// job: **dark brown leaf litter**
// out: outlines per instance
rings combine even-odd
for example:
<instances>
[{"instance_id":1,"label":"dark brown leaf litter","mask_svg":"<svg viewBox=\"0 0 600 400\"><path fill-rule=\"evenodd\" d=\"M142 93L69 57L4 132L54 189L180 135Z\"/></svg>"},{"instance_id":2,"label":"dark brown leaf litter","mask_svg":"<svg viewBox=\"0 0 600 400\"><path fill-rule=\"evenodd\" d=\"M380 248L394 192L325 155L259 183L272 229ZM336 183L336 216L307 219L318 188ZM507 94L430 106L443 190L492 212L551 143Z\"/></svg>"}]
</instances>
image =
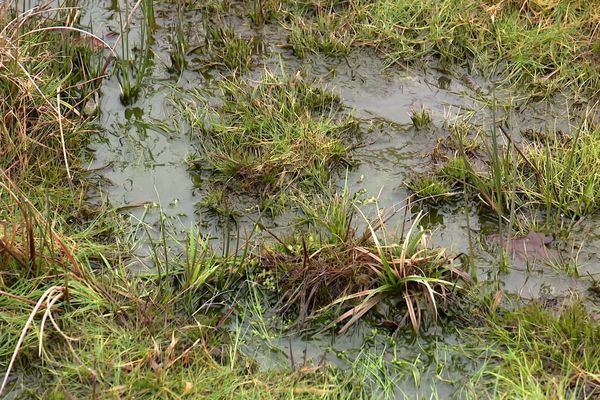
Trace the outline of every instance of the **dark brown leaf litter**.
<instances>
[{"instance_id":1,"label":"dark brown leaf litter","mask_svg":"<svg viewBox=\"0 0 600 400\"><path fill-rule=\"evenodd\" d=\"M556 251L548 248L547 245L553 241L553 238L542 233L531 231L525 236L516 236L511 238L507 241L498 234L494 234L487 236L491 241L503 246L507 246L507 252L513 257L526 261L533 261L537 260L544 261L554 261L557 257Z\"/></svg>"}]
</instances>

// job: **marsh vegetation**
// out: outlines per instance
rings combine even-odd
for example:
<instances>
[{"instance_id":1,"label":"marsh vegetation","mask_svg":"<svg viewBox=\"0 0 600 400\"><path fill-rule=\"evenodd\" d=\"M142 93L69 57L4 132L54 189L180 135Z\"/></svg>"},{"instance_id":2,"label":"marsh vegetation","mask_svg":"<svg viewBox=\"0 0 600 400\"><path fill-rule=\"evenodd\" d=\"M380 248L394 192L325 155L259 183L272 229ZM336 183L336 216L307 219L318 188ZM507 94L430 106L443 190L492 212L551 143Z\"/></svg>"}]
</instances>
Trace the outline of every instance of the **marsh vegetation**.
<instances>
[{"instance_id":1,"label":"marsh vegetation","mask_svg":"<svg viewBox=\"0 0 600 400\"><path fill-rule=\"evenodd\" d=\"M580 0L532 1L270 0L89 2L7 2L0 5L0 396L13 399L212 398L277 399L426 398L509 398L592 399L600 396L599 245L600 180L596 166L600 153L598 110L600 47L598 2Z\"/></svg>"}]
</instances>

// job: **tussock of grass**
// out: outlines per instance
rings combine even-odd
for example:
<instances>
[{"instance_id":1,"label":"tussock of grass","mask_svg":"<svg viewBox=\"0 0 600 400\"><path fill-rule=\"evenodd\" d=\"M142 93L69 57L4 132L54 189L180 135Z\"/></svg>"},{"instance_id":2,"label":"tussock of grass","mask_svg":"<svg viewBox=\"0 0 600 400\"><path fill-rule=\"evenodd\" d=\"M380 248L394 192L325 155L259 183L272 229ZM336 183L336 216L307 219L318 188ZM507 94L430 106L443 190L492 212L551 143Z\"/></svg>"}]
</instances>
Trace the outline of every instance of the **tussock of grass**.
<instances>
[{"instance_id":1,"label":"tussock of grass","mask_svg":"<svg viewBox=\"0 0 600 400\"><path fill-rule=\"evenodd\" d=\"M451 182L463 182L469 174L468 165L464 157L460 156L453 156L446 161L439 169L437 173L438 176L442 177Z\"/></svg>"},{"instance_id":2,"label":"tussock of grass","mask_svg":"<svg viewBox=\"0 0 600 400\"><path fill-rule=\"evenodd\" d=\"M233 217L237 214L234 208L229 202L226 190L222 187L218 187L209 189L209 190L200 202L199 205L209 211L217 215L225 217Z\"/></svg>"},{"instance_id":3,"label":"tussock of grass","mask_svg":"<svg viewBox=\"0 0 600 400\"><path fill-rule=\"evenodd\" d=\"M187 55L189 51L189 41L185 31L184 32L183 13L182 7L178 9L178 23L175 31L172 35L170 40L171 50L169 54L171 65L167 68L171 72L182 74L188 66Z\"/></svg>"},{"instance_id":4,"label":"tussock of grass","mask_svg":"<svg viewBox=\"0 0 600 400\"><path fill-rule=\"evenodd\" d=\"M576 129L572 136L562 137L555 135L548 141L533 141L525 149L525 156L530 163L523 166L523 175L521 179L526 193L536 202L553 207L568 215L583 216L600 209L600 177L598 176L597 163L600 158L600 128L586 123Z\"/></svg>"},{"instance_id":5,"label":"tussock of grass","mask_svg":"<svg viewBox=\"0 0 600 400\"><path fill-rule=\"evenodd\" d=\"M301 319L322 308L326 309L360 299L359 303L335 319L332 324L348 320L341 329L342 333L384 299L400 299L403 305L404 321L409 321L416 330L426 318L426 310L430 311L429 317L436 319L438 303L443 303L446 297L455 287L456 279L467 278L465 274L452 265L452 257L446 255L445 249L428 247L426 233L419 226L421 215L417 216L402 238L396 238L385 231L385 220L382 215L373 223L367 222L367 229L360 235L352 220L363 213L357 211L357 202L345 192L316 202L304 203L306 219L312 228L304 234L281 241L274 247L265 249L262 256L262 267L272 271L276 275L285 310L293 306Z\"/></svg>"},{"instance_id":6,"label":"tussock of grass","mask_svg":"<svg viewBox=\"0 0 600 400\"><path fill-rule=\"evenodd\" d=\"M357 123L353 118L339 115L342 105L339 98L327 90L311 85L299 76L278 77L268 73L257 83L235 78L221 82L220 87L225 101L220 107L207 109L200 116L196 109L186 108L184 114L191 124L194 133L200 137L204 153L191 162L199 168L212 171L217 179L224 181L235 180L242 188L256 190L265 194L276 194L289 187L296 187L301 183L310 185L326 183L332 168L347 161L349 150L343 139L357 131ZM204 100L199 96L194 100Z\"/></svg>"},{"instance_id":7,"label":"tussock of grass","mask_svg":"<svg viewBox=\"0 0 600 400\"><path fill-rule=\"evenodd\" d=\"M413 110L411 113L411 120L416 129L420 130L432 126L432 121L431 116L429 111L424 108L417 110Z\"/></svg>"},{"instance_id":8,"label":"tussock of grass","mask_svg":"<svg viewBox=\"0 0 600 400\"><path fill-rule=\"evenodd\" d=\"M320 53L325 55L338 57L347 55L350 51L355 34L352 31L352 25L339 20L333 13L328 13L317 16L315 22L307 22L305 18L299 17L293 19L289 28L290 32L288 38L288 43L294 51L295 55L302 58L308 53Z\"/></svg>"},{"instance_id":9,"label":"tussock of grass","mask_svg":"<svg viewBox=\"0 0 600 400\"><path fill-rule=\"evenodd\" d=\"M120 99L122 104L127 106L132 104L138 100L142 87L142 83L150 70L154 62L154 54L152 50L153 37L153 33L156 27L153 2L148 0L138 2L140 7L140 11L143 15L140 26L140 36L139 41L135 44L131 43L129 35L130 24L127 20L123 20L123 15L119 14L121 26L120 39L120 55L113 61L113 73L117 78L121 91ZM131 51L134 47L138 51ZM110 64L105 64L106 69Z\"/></svg>"},{"instance_id":10,"label":"tussock of grass","mask_svg":"<svg viewBox=\"0 0 600 400\"><path fill-rule=\"evenodd\" d=\"M410 191L412 191L417 198L424 199L434 203L441 202L450 198L454 195L452 183L443 177L440 177L434 174L424 173L426 174L416 174L412 176L406 181L406 185Z\"/></svg>"},{"instance_id":11,"label":"tussock of grass","mask_svg":"<svg viewBox=\"0 0 600 400\"><path fill-rule=\"evenodd\" d=\"M231 28L219 26L208 26L204 46L197 48L208 56L208 66L211 67L217 66L230 71L238 72L246 70L251 66L253 62L254 48L256 47L255 40L243 38Z\"/></svg>"}]
</instances>

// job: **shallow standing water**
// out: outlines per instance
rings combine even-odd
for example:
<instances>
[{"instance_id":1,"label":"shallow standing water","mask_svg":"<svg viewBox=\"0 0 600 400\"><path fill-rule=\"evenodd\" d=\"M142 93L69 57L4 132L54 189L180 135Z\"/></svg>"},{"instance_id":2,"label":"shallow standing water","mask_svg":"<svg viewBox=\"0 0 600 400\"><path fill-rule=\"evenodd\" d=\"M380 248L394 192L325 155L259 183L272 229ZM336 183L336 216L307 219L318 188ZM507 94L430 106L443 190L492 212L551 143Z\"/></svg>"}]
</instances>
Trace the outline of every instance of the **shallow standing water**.
<instances>
[{"instance_id":1,"label":"shallow standing water","mask_svg":"<svg viewBox=\"0 0 600 400\"><path fill-rule=\"evenodd\" d=\"M491 120L492 83L460 72L451 73L431 66L425 70L387 67L370 51L355 51L345 59L332 59L315 56L300 60L285 48L286 30L271 25L258 29L244 18L232 18L227 22L245 36L259 37L265 47L248 76L258 76L266 69L305 70L308 76L318 78L341 97L348 110L361 120L364 145L353 153L359 166L339 173L337 183L355 191L364 189L371 196L376 196L380 207L395 208L404 206L408 195L404 182L411 173L428 170L432 166L431 152L437 141L446 139L445 123L463 115L473 115L473 121L484 123ZM153 35L149 69L144 77L139 99L126 107L120 102L120 83L114 75L104 81L99 106L99 123L104 130L94 145L94 158L88 167L97 171L110 183L101 186L99 196L129 216L134 225L143 221L156 228L161 213L167 216L176 236L196 223L207 234L220 238L224 237L222 220L202 209L198 204L206 192L201 179L189 170L186 160L197 151L198 145L185 126L173 123L179 119L170 101L184 89L209 87L220 76L218 71L193 70L200 62L189 55L189 68L178 75L168 71L172 35L180 22L176 5L156 4L157 28ZM260 329L236 316L231 325L232 332L243 331L254 339L246 342L245 352L256 357L259 364L265 368L287 366L293 353L296 359L317 365L323 359L332 364L345 365L347 359L384 353L393 374L403 377L392 391L401 394L437 392L444 397L453 390L433 376L443 348L456 340L438 328L421 339L394 337L373 330L369 324L362 323L345 336L291 334L271 337L256 334ZM498 262L483 233L493 228L479 208L469 205L452 205L438 208L427 206L429 226L433 233L433 243L454 253L469 252L468 229L475 241L475 254L480 278L499 279L505 291L531 297L566 295L570 291L584 292L590 284L587 280L567 276L565 272L542 266L528 266L522 261L514 260L508 273L498 274ZM123 20L135 3L90 0L84 2L82 23L111 44L115 41ZM568 120L564 120L563 106L559 103L527 105L504 114L515 132L524 129L568 128ZM580 276L600 273L596 251L600 246L600 231L595 220L591 219L579 225L572 242L578 247L584 238L592 238L578 256ZM183 14L183 28L193 45L203 45L203 11L191 10ZM141 23L139 13L133 13L127 49L117 42L116 51L134 56L141 43ZM431 112L434 129L415 130L410 117L411 111L423 107ZM421 383L410 382L407 366L411 361L427 378ZM448 361L448 376L461 372L467 366ZM509 100L513 93L496 92L497 101ZM286 219L268 222L285 230ZM250 227L251 221L242 215L239 225ZM269 319L268 313L259 317Z\"/></svg>"}]
</instances>

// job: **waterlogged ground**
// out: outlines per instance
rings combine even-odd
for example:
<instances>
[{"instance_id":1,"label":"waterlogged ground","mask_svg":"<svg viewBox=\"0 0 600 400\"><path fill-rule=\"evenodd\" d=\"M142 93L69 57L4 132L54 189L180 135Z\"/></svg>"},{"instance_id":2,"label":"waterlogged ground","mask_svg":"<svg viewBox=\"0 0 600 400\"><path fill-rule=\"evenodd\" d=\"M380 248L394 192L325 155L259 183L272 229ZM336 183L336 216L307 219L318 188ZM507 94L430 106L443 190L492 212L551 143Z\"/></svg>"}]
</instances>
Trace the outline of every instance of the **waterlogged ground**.
<instances>
[{"instance_id":1,"label":"waterlogged ground","mask_svg":"<svg viewBox=\"0 0 600 400\"><path fill-rule=\"evenodd\" d=\"M110 43L117 43L116 52L150 63L142 78L138 99L126 106L122 104L118 73L104 80L98 105L101 132L93 146L94 156L88 167L103 178L96 201L107 201L127 217L138 231L138 256L131 259L131 267L142 272L153 267L145 230L138 227L148 223L152 237L158 234L161 214L167 216L169 233L178 238L193 225L199 225L217 247L249 232L257 215L254 197L234 198L232 207L239 211L235 224L203 207L202 201L210 190L210 177L191 171L188 160L202 148L197 137L192 137L173 103L185 90L201 89L209 102L220 102L214 83L231 74L192 54L186 55L187 66L179 72L170 71L173 38L180 26L191 47L203 45L208 11L188 9L179 13L176 4L156 4L157 28L152 35L151 50L146 57L141 55L142 29L140 13L133 12L125 49L115 41L133 5L120 2L88 1L82 5L83 24ZM575 115L562 98L541 102L527 102L520 92L494 89L493 81L456 69L450 72L432 62L426 67L387 65L370 50L353 50L347 57L331 58L312 54L300 60L287 45L287 30L274 23L259 28L233 11L220 22L257 46L250 69L240 74L257 78L266 71L293 74L300 70L310 79L314 78L340 96L347 111L359 119L361 133L352 155L356 165L336 171L335 184L354 192L364 190L366 198L377 198L377 206L395 210L405 206L410 193L405 182L414 173L432 170L432 152L438 143L447 140L449 123L464 117L477 124L490 123L492 102L510 106L497 111L517 140L522 130L569 130L569 115ZM312 329L280 331L285 325L269 308L270 302L257 292L253 300L232 297L237 307L228 323L244 354L254 358L261 369L299 368L322 365L371 369L373 374L371 383L374 393L386 392L409 398L437 396L446 398L460 387L461 380L478 366L449 353L460 339L438 327L420 336L395 334L381 325L361 322L342 336L316 332ZM426 210L425 224L432 232L432 242L454 253L474 254L478 278L496 283L504 292L547 301L574 293L587 293L592 277L600 273L598 254L600 235L597 218L588 218L577 224L568 239L558 239L549 244L572 268L531 264L518 257L511 258L507 271L499 272L500 262L492 236L497 226L487 211L475 203L432 204L418 201L411 205L411 211ZM279 234L290 229L291 216L286 212L273 218L265 217L261 222ZM410 117L413 111L422 109L429 111L433 125L417 130ZM399 227L403 212L390 221ZM374 213L375 202L364 209Z\"/></svg>"},{"instance_id":2,"label":"waterlogged ground","mask_svg":"<svg viewBox=\"0 0 600 400\"><path fill-rule=\"evenodd\" d=\"M598 319L598 243L600 128L594 104L600 90L596 2L564 0L549 3L464 0L407 1L305 0L212 1L176 3L141 0L38 5L37 1L0 3L0 352L0 395L13 399L132 398L334 399L339 398L596 398L600 392L600 325Z\"/></svg>"}]
</instances>

